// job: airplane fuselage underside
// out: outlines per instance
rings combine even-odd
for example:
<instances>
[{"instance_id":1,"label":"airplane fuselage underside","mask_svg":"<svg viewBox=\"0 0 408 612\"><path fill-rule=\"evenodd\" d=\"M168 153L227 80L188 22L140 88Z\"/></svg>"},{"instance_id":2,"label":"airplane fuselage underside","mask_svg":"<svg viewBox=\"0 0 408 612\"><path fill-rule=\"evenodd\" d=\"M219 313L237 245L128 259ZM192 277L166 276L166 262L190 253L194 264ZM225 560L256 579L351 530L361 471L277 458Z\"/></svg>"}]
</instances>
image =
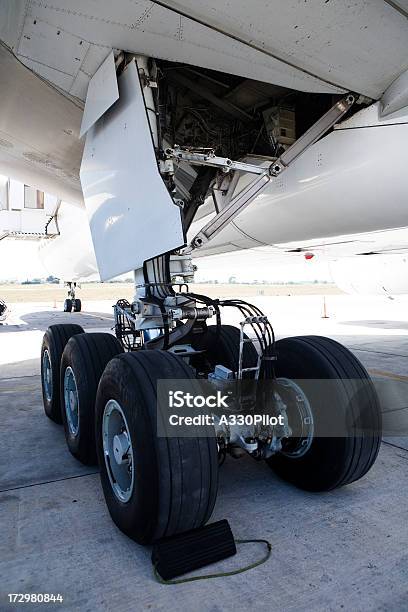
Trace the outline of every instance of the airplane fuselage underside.
<instances>
[{"instance_id":1,"label":"airplane fuselage underside","mask_svg":"<svg viewBox=\"0 0 408 612\"><path fill-rule=\"evenodd\" d=\"M356 2L351 6L335 3L268 2L235 3L233 12L228 3L160 2L115 3L113 18L111 5L86 1L67 3L57 0L52 4L4 1L0 8L0 76L2 87L0 102L0 172L59 196L63 202L60 211L60 235L41 248L44 258L74 278L87 275L96 267L88 229L81 226L86 217L67 206L84 207L79 174L85 138L78 138L88 83L113 48L118 62L121 48L127 58L147 56L153 72L150 85L142 89L157 106L159 144L154 151L176 144L187 149L214 149L218 155L264 167L297 140L340 96L352 91L358 102L342 122L307 150L243 209L225 228L193 254L197 256L272 245L275 252L303 249L308 241L408 227L406 211L407 179L404 150L408 121L408 91L406 57L408 25L403 2ZM195 214L188 217L187 242L215 215L213 189L223 188L215 171L181 163L173 185L178 201L203 200ZM227 189L235 194L251 180L247 174L237 172ZM145 241L152 241L159 224L153 220ZM150 187L135 177L134 193ZM143 157L143 146L135 139L134 148ZM80 240L81 249L72 248L72 236ZM219 196L218 207L225 206L225 198ZM358 254L361 244L351 238L356 250Z\"/></svg>"}]
</instances>

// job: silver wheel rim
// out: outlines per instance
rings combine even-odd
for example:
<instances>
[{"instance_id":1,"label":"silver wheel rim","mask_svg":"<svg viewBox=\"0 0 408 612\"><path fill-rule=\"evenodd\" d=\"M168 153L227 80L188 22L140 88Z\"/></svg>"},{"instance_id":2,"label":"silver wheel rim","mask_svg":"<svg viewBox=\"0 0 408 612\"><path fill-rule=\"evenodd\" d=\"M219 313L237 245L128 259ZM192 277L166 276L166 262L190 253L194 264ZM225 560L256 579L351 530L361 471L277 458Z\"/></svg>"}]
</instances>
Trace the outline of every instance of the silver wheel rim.
<instances>
[{"instance_id":1,"label":"silver wheel rim","mask_svg":"<svg viewBox=\"0 0 408 612\"><path fill-rule=\"evenodd\" d=\"M122 502L127 502L131 498L134 487L134 458L132 442L126 418L120 404L115 400L111 399L107 403L104 410L102 425L103 448L105 463L111 486L116 497Z\"/></svg>"},{"instance_id":2,"label":"silver wheel rim","mask_svg":"<svg viewBox=\"0 0 408 612\"><path fill-rule=\"evenodd\" d=\"M71 367L68 366L65 371L64 378L64 406L69 430L72 436L77 436L79 429L79 401L77 385L74 373Z\"/></svg>"},{"instance_id":3,"label":"silver wheel rim","mask_svg":"<svg viewBox=\"0 0 408 612\"><path fill-rule=\"evenodd\" d=\"M46 399L50 402L52 399L53 388L52 379L52 369L50 357L48 349L46 349L43 354L42 363L43 368L42 371L42 378L44 391Z\"/></svg>"},{"instance_id":4,"label":"silver wheel rim","mask_svg":"<svg viewBox=\"0 0 408 612\"><path fill-rule=\"evenodd\" d=\"M309 450L312 444L314 436L314 422L312 409L306 395L300 386L296 384L293 380L284 378L278 378L277 382L291 392L293 399L291 406L295 408L301 427L300 436L296 438L296 442L292 448L280 451L280 454L292 459L298 459L304 456Z\"/></svg>"}]
</instances>

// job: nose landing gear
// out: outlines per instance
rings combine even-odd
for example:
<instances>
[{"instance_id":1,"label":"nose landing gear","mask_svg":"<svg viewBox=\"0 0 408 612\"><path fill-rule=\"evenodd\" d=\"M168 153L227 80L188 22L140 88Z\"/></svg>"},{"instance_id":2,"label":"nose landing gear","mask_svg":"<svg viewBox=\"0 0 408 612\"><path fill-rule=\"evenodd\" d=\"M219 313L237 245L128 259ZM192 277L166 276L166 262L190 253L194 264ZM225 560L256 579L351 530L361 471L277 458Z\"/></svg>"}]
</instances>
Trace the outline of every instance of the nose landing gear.
<instances>
[{"instance_id":1,"label":"nose landing gear","mask_svg":"<svg viewBox=\"0 0 408 612\"><path fill-rule=\"evenodd\" d=\"M64 302L64 309L63 307L64 312L80 312L82 308L81 300L78 298L76 298L76 292L77 282L67 282L66 285L68 288L68 296Z\"/></svg>"}]
</instances>

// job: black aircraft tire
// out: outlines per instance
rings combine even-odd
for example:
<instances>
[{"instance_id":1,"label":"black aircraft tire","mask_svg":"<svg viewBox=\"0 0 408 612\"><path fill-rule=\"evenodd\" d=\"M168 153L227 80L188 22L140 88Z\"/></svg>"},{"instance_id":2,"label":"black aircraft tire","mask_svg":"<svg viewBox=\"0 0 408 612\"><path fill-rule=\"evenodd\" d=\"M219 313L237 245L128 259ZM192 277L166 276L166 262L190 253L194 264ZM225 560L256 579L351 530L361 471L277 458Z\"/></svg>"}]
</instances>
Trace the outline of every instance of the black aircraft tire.
<instances>
[{"instance_id":1,"label":"black aircraft tire","mask_svg":"<svg viewBox=\"0 0 408 612\"><path fill-rule=\"evenodd\" d=\"M200 345L196 347L206 346L206 352L207 358L212 366L218 365L222 365L228 368L234 372L238 371L239 359L240 331L237 327L229 325L221 325L217 335L217 325L212 325L208 327L203 339L200 340ZM253 343L245 343L243 354L243 368L254 367L257 365L258 353Z\"/></svg>"},{"instance_id":2,"label":"black aircraft tire","mask_svg":"<svg viewBox=\"0 0 408 612\"><path fill-rule=\"evenodd\" d=\"M64 306L63 308L64 312L71 312L73 307L73 303L71 299L70 298L66 298L64 302Z\"/></svg>"},{"instance_id":3,"label":"black aircraft tire","mask_svg":"<svg viewBox=\"0 0 408 612\"><path fill-rule=\"evenodd\" d=\"M81 312L82 307L81 300L78 298L76 298L73 302L73 308L74 312Z\"/></svg>"},{"instance_id":4,"label":"black aircraft tire","mask_svg":"<svg viewBox=\"0 0 408 612\"><path fill-rule=\"evenodd\" d=\"M331 339L317 336L304 336L281 339L276 344L277 353L276 376L296 380L303 387L313 414L315 431L309 449L299 457L278 453L266 461L279 476L301 488L310 491L321 491L330 490L350 483L359 479L366 474L375 462L381 441L381 414L377 395L373 384L367 372L359 361L348 349ZM340 437L319 437L323 421L327 422L328 418L333 429L337 427L345 434ZM331 380L329 393L321 393L316 384L307 384L306 380L326 380Z\"/></svg>"},{"instance_id":5,"label":"black aircraft tire","mask_svg":"<svg viewBox=\"0 0 408 612\"><path fill-rule=\"evenodd\" d=\"M68 341L62 356L60 374L61 404L61 411L67 446L73 456L86 465L93 465L97 463L95 443L95 402L99 381L108 362L114 357L123 351L121 344L111 333L86 333L74 336Z\"/></svg>"},{"instance_id":6,"label":"black aircraft tire","mask_svg":"<svg viewBox=\"0 0 408 612\"><path fill-rule=\"evenodd\" d=\"M63 352L66 344L71 337L75 335L84 333L83 327L75 324L58 324L50 326L44 334L41 352L41 373L43 402L46 415L52 420L57 423L62 423L60 396L60 365ZM47 363L49 363L49 371Z\"/></svg>"},{"instance_id":7,"label":"black aircraft tire","mask_svg":"<svg viewBox=\"0 0 408 612\"><path fill-rule=\"evenodd\" d=\"M100 381L96 403L96 438L101 480L106 502L113 521L126 534L140 544L148 544L159 539L204 525L211 515L216 500L218 480L218 456L214 428L210 426L196 427L192 425L190 437L161 437L157 435L157 419L164 418L157 406L157 380L162 379L190 379L195 386L193 370L178 356L161 350L145 350L118 356L109 363ZM125 475L125 481L118 490L121 475L114 471L119 469L105 448L111 448L108 435L114 418L126 421L125 431L122 426L119 431L130 441L130 452L126 456L129 463Z\"/></svg>"}]
</instances>

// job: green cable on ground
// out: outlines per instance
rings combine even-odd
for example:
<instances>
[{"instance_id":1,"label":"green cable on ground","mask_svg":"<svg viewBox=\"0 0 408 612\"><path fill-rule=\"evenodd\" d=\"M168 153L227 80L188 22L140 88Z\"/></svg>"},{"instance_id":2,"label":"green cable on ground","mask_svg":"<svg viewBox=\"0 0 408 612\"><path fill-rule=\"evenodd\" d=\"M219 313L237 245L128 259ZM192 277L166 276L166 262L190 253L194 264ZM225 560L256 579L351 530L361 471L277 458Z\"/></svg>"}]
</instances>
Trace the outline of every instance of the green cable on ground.
<instances>
[{"instance_id":1,"label":"green cable on ground","mask_svg":"<svg viewBox=\"0 0 408 612\"><path fill-rule=\"evenodd\" d=\"M259 560L245 567L227 572L201 575L183 579L167 580L163 579L158 572L156 566L154 566L154 574L159 583L167 585L172 585L208 579L231 576L242 573L255 568L266 562L270 557L272 549L272 546L270 542L264 539L253 539L245 540L238 539L234 541L239 544L248 543L264 543L267 547L267 554Z\"/></svg>"}]
</instances>

